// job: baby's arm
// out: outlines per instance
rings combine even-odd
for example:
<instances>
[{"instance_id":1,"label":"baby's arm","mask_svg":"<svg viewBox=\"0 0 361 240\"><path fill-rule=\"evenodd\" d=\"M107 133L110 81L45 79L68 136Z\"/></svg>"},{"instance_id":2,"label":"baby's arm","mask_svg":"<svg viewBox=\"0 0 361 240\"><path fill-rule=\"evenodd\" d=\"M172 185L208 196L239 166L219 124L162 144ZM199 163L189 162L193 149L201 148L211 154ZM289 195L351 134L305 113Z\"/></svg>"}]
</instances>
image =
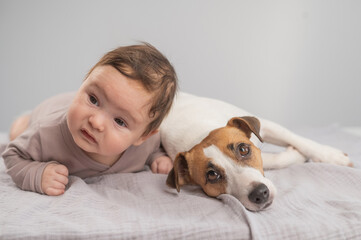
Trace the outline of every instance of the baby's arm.
<instances>
[{"instance_id":1,"label":"baby's arm","mask_svg":"<svg viewBox=\"0 0 361 240\"><path fill-rule=\"evenodd\" d=\"M66 168L65 166L58 164L54 161L43 162L42 146L38 130L31 132L29 128L28 130L11 142L9 144L3 155L4 162L7 168L7 172L12 178L15 183L20 189L30 191L41 193L45 193L49 195L60 195L51 190L46 190L50 187L55 187L53 181L56 179L61 182L55 186L62 188L61 184L67 183L67 179L65 181L64 176L67 178L67 171L59 170L59 168ZM64 177L57 176L61 173ZM53 168L55 164L57 167Z\"/></svg>"},{"instance_id":2,"label":"baby's arm","mask_svg":"<svg viewBox=\"0 0 361 240\"><path fill-rule=\"evenodd\" d=\"M36 192L40 193L44 193L42 186L42 176L47 166L56 162L45 162L35 161L25 156L17 151L16 148L10 147L3 153L4 162L7 168L7 173L11 176L13 181L19 188L23 190Z\"/></svg>"},{"instance_id":3,"label":"baby's arm","mask_svg":"<svg viewBox=\"0 0 361 240\"><path fill-rule=\"evenodd\" d=\"M7 172L12 178L16 185L23 190L31 191L40 193L44 193L51 196L60 195L64 193L66 184L68 183L68 169L63 165L57 163L53 161L51 162L43 162L31 160L24 159L13 151L9 150L4 155L4 162L8 169Z\"/></svg>"},{"instance_id":4,"label":"baby's arm","mask_svg":"<svg viewBox=\"0 0 361 240\"><path fill-rule=\"evenodd\" d=\"M151 165L151 169L153 173L155 173L168 174L170 170L171 170L173 166L173 162L172 161L168 156L164 155L155 158Z\"/></svg>"}]
</instances>

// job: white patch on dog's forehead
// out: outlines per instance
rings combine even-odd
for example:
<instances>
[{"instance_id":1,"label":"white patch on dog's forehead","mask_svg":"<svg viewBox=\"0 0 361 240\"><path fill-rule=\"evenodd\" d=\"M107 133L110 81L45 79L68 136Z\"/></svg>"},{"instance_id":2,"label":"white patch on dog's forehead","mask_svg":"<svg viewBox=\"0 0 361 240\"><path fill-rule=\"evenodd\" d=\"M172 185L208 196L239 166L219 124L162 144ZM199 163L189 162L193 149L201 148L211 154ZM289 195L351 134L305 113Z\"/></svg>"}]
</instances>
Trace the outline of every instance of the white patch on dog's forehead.
<instances>
[{"instance_id":1,"label":"white patch on dog's forehead","mask_svg":"<svg viewBox=\"0 0 361 240\"><path fill-rule=\"evenodd\" d=\"M237 167L235 162L222 152L217 146L213 145L203 149L204 155L209 158L212 159L213 163L217 164L218 166L223 168L225 170L231 168L235 168L236 166L237 170L239 167Z\"/></svg>"}]
</instances>

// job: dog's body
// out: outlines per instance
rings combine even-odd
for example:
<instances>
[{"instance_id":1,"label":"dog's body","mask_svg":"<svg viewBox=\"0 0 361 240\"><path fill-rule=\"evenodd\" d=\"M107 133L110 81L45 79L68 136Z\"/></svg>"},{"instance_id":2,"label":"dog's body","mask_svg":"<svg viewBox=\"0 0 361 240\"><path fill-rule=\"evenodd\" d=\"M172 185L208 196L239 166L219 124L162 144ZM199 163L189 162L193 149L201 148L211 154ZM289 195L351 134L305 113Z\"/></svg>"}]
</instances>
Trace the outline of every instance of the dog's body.
<instances>
[{"instance_id":1,"label":"dog's body","mask_svg":"<svg viewBox=\"0 0 361 240\"><path fill-rule=\"evenodd\" d=\"M201 186L207 195L215 197L225 193L231 194L238 198L247 209L255 211L262 210L271 204L276 192L274 184L263 176L263 168L281 168L296 163L302 163L309 159L320 162L325 162L348 166L352 165L349 159L342 151L323 145L299 136L268 120L253 118L251 114L235 106L218 100L199 97L184 93L178 93L170 113L163 122L160 129L162 144L169 155L174 161L174 167L167 178L167 184L179 190L182 185L189 184L196 184ZM261 153L258 147L259 140L286 147L286 151L277 154ZM254 136L250 137L252 132Z\"/></svg>"}]
</instances>

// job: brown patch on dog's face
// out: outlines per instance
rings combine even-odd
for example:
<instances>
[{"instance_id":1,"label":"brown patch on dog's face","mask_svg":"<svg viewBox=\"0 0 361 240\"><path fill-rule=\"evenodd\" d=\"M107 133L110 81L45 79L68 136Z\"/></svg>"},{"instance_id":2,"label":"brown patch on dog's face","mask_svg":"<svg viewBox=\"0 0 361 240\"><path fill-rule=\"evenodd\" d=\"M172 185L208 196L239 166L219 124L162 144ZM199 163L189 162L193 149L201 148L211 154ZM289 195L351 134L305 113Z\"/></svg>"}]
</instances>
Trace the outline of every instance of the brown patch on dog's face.
<instances>
[{"instance_id":1,"label":"brown patch on dog's face","mask_svg":"<svg viewBox=\"0 0 361 240\"><path fill-rule=\"evenodd\" d=\"M195 184L201 186L204 192L209 196L216 197L223 193L231 194L237 198L248 210L257 211L264 209L272 203L276 190L272 182L264 177L261 151L249 140L252 132L262 141L262 139L259 134L259 122L256 118L250 117L243 118L232 118L225 127L214 130L204 139L187 152L183 152L178 154L174 162L174 166L167 178L167 185L174 188L179 192L181 186L188 184ZM267 196L258 202L252 196L258 193L260 185L266 192L261 192Z\"/></svg>"}]
</instances>

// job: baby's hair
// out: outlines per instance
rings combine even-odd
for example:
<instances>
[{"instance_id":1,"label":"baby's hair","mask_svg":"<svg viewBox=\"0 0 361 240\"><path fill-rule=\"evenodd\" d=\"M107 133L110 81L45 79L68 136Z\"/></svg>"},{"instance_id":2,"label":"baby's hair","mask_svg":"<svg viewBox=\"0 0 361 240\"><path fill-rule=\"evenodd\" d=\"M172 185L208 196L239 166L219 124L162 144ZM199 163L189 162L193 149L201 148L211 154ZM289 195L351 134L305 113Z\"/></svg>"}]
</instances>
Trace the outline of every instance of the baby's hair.
<instances>
[{"instance_id":1,"label":"baby's hair","mask_svg":"<svg viewBox=\"0 0 361 240\"><path fill-rule=\"evenodd\" d=\"M171 107L177 88L177 78L175 70L166 57L154 47L148 43L143 42L141 45L136 45L119 47L105 54L100 60L89 72L86 77L87 78L94 69L99 66L109 65L115 68L121 73L131 79L141 82L146 90L153 95L149 116L152 120L145 131L143 135L147 135L152 131L158 129L162 121L169 111Z\"/></svg>"}]
</instances>

